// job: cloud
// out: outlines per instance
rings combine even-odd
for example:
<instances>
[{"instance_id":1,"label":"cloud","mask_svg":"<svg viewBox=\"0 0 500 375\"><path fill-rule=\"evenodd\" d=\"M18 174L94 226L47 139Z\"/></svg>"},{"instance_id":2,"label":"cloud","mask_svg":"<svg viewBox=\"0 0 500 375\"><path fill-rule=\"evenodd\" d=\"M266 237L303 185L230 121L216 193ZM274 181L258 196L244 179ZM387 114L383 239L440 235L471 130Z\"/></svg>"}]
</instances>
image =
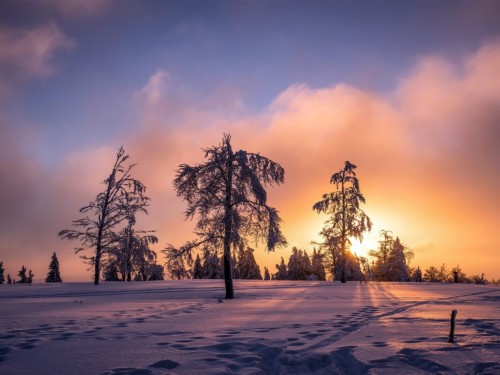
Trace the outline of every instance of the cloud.
<instances>
[{"instance_id":1,"label":"cloud","mask_svg":"<svg viewBox=\"0 0 500 375\"><path fill-rule=\"evenodd\" d=\"M85 278L85 270L71 250L74 244L56 239L56 233L78 217L78 209L96 195L113 161L114 152L122 143L136 165L134 174L146 184L151 199L150 215L138 219L138 226L144 229L156 229L160 240L157 251L167 242L179 244L192 237L192 223L183 220L185 205L175 194L171 182L180 163L191 164L204 161L202 148L219 143L223 132L232 133L234 147L260 153L282 164L286 171L286 184L269 190L269 203L279 209L284 220L283 228L291 246L309 247L326 218L313 212L311 206L332 188L328 178L348 160L358 165L358 174L367 202L364 208L376 225L369 241L376 244L379 229L390 229L415 251L414 265L461 265L467 273L485 272L488 277L499 277L494 260L500 245L500 238L495 235L499 224L500 151L498 147L500 116L500 83L496 78L500 65L500 42L490 42L457 62L438 56L421 57L410 74L390 93L367 92L345 84L322 88L312 88L304 84L293 84L285 90L262 112L250 114L233 104L226 93L214 94L208 101L188 91L164 70L155 71L130 99L141 116L135 132L118 136L114 145L80 151L67 156L58 169L49 170L29 158L14 141L0 153L0 167L7 184L2 184L1 203L9 212L0 226L0 254L10 262L22 264L28 255L35 257L39 265L34 274L42 275L52 251L56 250L63 266L71 270L73 278ZM273 270L280 256L289 257L289 250L282 250L273 254L257 253L258 262ZM3 127L2 139L14 139Z\"/></svg>"},{"instance_id":2,"label":"cloud","mask_svg":"<svg viewBox=\"0 0 500 375\"><path fill-rule=\"evenodd\" d=\"M131 144L133 153L146 160L151 173L158 170L155 161L160 159L171 182L174 167L182 162L202 162L202 154L199 149L218 142L223 132L232 132L235 147L259 152L282 164L286 171L286 184L270 192L270 202L280 210L285 221L284 228L291 245L307 246L320 229L323 218L312 212L311 205L332 188L328 182L332 173L341 168L345 159L355 163L368 204L364 207L376 225L370 241L376 243L379 229L392 229L405 242L416 249L427 243L435 244L430 250L417 254L414 263L467 263L467 258L455 248L468 249L478 254L492 254L500 245L500 241L491 237L500 222L498 213L484 207L498 207L500 202L495 191L499 184L500 153L498 148L500 113L500 91L494 73L499 70L500 43L490 43L482 46L477 52L458 61L451 61L439 56L429 56L420 58L411 74L390 94L367 92L345 84L316 89L300 84L292 85L278 96L263 113L243 117L229 122L220 114L211 118L209 127L200 114L204 112L193 102L185 101L180 111L186 114L180 122L172 122L163 112L161 118L150 108L144 111L145 123L155 123L154 131L145 126L143 132ZM164 184L164 193L156 190L154 200L162 207L175 207L178 215L180 206ZM173 222L160 229L168 241L181 237ZM156 85L151 85L155 106L164 108L167 104ZM260 260L270 265L280 258L278 253L266 260L267 255L259 255ZM155 83L156 73L149 81Z\"/></svg>"},{"instance_id":3,"label":"cloud","mask_svg":"<svg viewBox=\"0 0 500 375\"><path fill-rule=\"evenodd\" d=\"M31 79L49 76L54 72L53 57L57 51L74 47L74 42L63 34L61 30L53 23L50 23L45 25L30 29L14 28L8 28L0 29L0 99L5 96L19 83L25 82Z\"/></svg>"},{"instance_id":4,"label":"cloud","mask_svg":"<svg viewBox=\"0 0 500 375\"><path fill-rule=\"evenodd\" d=\"M106 12L111 8L112 4L111 0L99 0L77 1L55 0L46 0L43 5L50 7L54 9L64 16L71 18L84 18L95 17L101 15Z\"/></svg>"}]
</instances>

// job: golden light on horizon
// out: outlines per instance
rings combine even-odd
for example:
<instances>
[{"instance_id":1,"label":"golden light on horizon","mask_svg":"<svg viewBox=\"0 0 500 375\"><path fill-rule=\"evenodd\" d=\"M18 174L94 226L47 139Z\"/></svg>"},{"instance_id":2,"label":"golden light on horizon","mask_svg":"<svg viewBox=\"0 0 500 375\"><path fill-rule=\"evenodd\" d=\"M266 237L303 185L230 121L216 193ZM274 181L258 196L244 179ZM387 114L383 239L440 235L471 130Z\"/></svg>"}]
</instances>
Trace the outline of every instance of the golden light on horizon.
<instances>
[{"instance_id":1,"label":"golden light on horizon","mask_svg":"<svg viewBox=\"0 0 500 375\"><path fill-rule=\"evenodd\" d=\"M376 241L372 239L368 238L369 239L364 239L362 243L360 241L356 239L352 239L351 242L351 252L359 257L368 257L368 252L371 250L376 250L378 245Z\"/></svg>"}]
</instances>

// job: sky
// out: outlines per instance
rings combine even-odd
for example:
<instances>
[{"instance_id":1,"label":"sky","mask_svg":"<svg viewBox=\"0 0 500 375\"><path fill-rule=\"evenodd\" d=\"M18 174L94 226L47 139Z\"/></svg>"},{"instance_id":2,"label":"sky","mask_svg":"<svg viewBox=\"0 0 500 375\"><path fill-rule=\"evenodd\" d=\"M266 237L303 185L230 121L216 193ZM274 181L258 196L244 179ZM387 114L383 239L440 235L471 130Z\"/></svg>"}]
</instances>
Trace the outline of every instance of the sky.
<instances>
[{"instance_id":1,"label":"sky","mask_svg":"<svg viewBox=\"0 0 500 375\"><path fill-rule=\"evenodd\" d=\"M72 249L78 244L57 238L57 233L79 217L78 210L95 197L111 169L117 149L123 145L135 166L133 174L145 184L151 201L148 214L137 218L137 228L157 230L159 251L168 243L179 245L192 238L193 222L184 220L185 204L176 196L172 183L178 165L203 162L203 148L220 143L224 132L232 134L233 148L261 153L285 167L285 184L269 190L269 204L280 211L288 247L269 254L260 248L256 253L257 262L273 271L282 256L287 260L294 245L311 252L326 217L312 211L312 205L333 189L328 180L348 160L358 166L357 173L366 202L363 208L375 225L355 249L359 256L376 247L380 230L390 230L415 253L412 266L460 266L468 275L485 273L487 278L500 278L500 79L500 3L493 1L93 1L82 2L0 0L0 260L12 276L24 265L33 270L37 282L45 278L53 251L58 255L64 281L90 281L91 274Z\"/></svg>"}]
</instances>

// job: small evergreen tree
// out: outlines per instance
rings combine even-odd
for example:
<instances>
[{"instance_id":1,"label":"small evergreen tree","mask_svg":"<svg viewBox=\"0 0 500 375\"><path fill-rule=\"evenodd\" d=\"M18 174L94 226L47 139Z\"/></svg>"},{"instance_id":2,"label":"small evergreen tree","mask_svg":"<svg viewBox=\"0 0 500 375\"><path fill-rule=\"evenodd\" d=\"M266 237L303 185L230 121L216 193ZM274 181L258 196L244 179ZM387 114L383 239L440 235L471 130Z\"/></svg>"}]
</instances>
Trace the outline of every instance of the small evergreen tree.
<instances>
[{"instance_id":1,"label":"small evergreen tree","mask_svg":"<svg viewBox=\"0 0 500 375\"><path fill-rule=\"evenodd\" d=\"M276 280L287 280L288 276L288 272L287 267L284 261L283 257L281 257L281 261L280 265L276 264L277 271L273 276L275 281Z\"/></svg>"},{"instance_id":2,"label":"small evergreen tree","mask_svg":"<svg viewBox=\"0 0 500 375\"><path fill-rule=\"evenodd\" d=\"M30 268L27 280L27 282L31 285L33 281L34 274L33 274L31 269Z\"/></svg>"},{"instance_id":3,"label":"small evergreen tree","mask_svg":"<svg viewBox=\"0 0 500 375\"><path fill-rule=\"evenodd\" d=\"M325 267L323 261L323 255L320 250L316 251L314 247L313 251L311 263L311 274L315 275L319 281L325 281L326 279L326 272Z\"/></svg>"},{"instance_id":4,"label":"small evergreen tree","mask_svg":"<svg viewBox=\"0 0 500 375\"><path fill-rule=\"evenodd\" d=\"M292 252L287 265L288 272L287 279L292 280L306 280L310 273L310 262L306 253L304 257L303 251L293 247ZM309 270L308 267L308 262L309 264Z\"/></svg>"},{"instance_id":5,"label":"small evergreen tree","mask_svg":"<svg viewBox=\"0 0 500 375\"><path fill-rule=\"evenodd\" d=\"M241 279L253 279L262 280L262 276L260 270L260 268L256 262L253 254L254 250L248 247L242 254L238 260L238 265L237 269L239 270L239 275Z\"/></svg>"},{"instance_id":6,"label":"small evergreen tree","mask_svg":"<svg viewBox=\"0 0 500 375\"><path fill-rule=\"evenodd\" d=\"M400 241L399 237L397 237L393 244L390 254L390 265L389 263L390 271L390 279L393 281L409 281L410 277L407 259L411 259L413 253L408 250Z\"/></svg>"},{"instance_id":7,"label":"small evergreen tree","mask_svg":"<svg viewBox=\"0 0 500 375\"><path fill-rule=\"evenodd\" d=\"M413 252L403 245L398 237L394 239L391 231L383 230L379 233L382 238L379 242L378 250L370 250L369 255L377 259L373 267L373 279L380 281L408 281L411 279L410 274L410 261L413 257Z\"/></svg>"},{"instance_id":8,"label":"small evergreen tree","mask_svg":"<svg viewBox=\"0 0 500 375\"><path fill-rule=\"evenodd\" d=\"M51 262L49 265L49 271L45 280L46 283L53 282L62 282L62 279L60 275L59 264L55 251L52 256Z\"/></svg>"},{"instance_id":9,"label":"small evergreen tree","mask_svg":"<svg viewBox=\"0 0 500 375\"><path fill-rule=\"evenodd\" d=\"M7 284L12 284L12 279L9 273L7 276Z\"/></svg>"},{"instance_id":10,"label":"small evergreen tree","mask_svg":"<svg viewBox=\"0 0 500 375\"><path fill-rule=\"evenodd\" d=\"M147 281L155 281L164 280L164 270L162 266L158 264L151 264L149 267L148 272L149 270L149 275L147 279Z\"/></svg>"},{"instance_id":11,"label":"small evergreen tree","mask_svg":"<svg viewBox=\"0 0 500 375\"><path fill-rule=\"evenodd\" d=\"M104 276L103 274L104 281L120 281L120 279L118 273L118 267L116 263L115 262L111 262L107 264L106 263L104 270Z\"/></svg>"},{"instance_id":12,"label":"small evergreen tree","mask_svg":"<svg viewBox=\"0 0 500 375\"><path fill-rule=\"evenodd\" d=\"M28 278L26 274L27 268L23 265L21 269L18 273L19 281L17 282L22 283L26 283L28 282Z\"/></svg>"},{"instance_id":13,"label":"small evergreen tree","mask_svg":"<svg viewBox=\"0 0 500 375\"><path fill-rule=\"evenodd\" d=\"M415 276L414 278L416 282L422 282L423 278L422 277L422 273L419 267L418 266L415 272Z\"/></svg>"},{"instance_id":14,"label":"small evergreen tree","mask_svg":"<svg viewBox=\"0 0 500 375\"><path fill-rule=\"evenodd\" d=\"M264 267L264 280L269 281L271 278L269 271L267 267Z\"/></svg>"},{"instance_id":15,"label":"small evergreen tree","mask_svg":"<svg viewBox=\"0 0 500 375\"><path fill-rule=\"evenodd\" d=\"M0 284L4 284L5 280L4 275L4 271L3 262L0 262Z\"/></svg>"},{"instance_id":16,"label":"small evergreen tree","mask_svg":"<svg viewBox=\"0 0 500 375\"><path fill-rule=\"evenodd\" d=\"M433 282L437 282L438 280L438 270L436 267L432 266L430 266L424 273L424 280L426 281Z\"/></svg>"},{"instance_id":17,"label":"small evergreen tree","mask_svg":"<svg viewBox=\"0 0 500 375\"><path fill-rule=\"evenodd\" d=\"M203 262L202 264L203 268L204 278L211 279L222 279L224 276L222 264L221 259L217 256L217 252L213 252L206 250L203 255Z\"/></svg>"},{"instance_id":18,"label":"small evergreen tree","mask_svg":"<svg viewBox=\"0 0 500 375\"><path fill-rule=\"evenodd\" d=\"M200 257L198 253L194 263L192 273L192 278L195 279L203 279L204 277L203 270Z\"/></svg>"},{"instance_id":19,"label":"small evergreen tree","mask_svg":"<svg viewBox=\"0 0 500 375\"><path fill-rule=\"evenodd\" d=\"M438 276L438 281L443 282L447 282L451 281L449 275L449 273L447 269L445 264L443 263L438 272L437 278Z\"/></svg>"}]
</instances>

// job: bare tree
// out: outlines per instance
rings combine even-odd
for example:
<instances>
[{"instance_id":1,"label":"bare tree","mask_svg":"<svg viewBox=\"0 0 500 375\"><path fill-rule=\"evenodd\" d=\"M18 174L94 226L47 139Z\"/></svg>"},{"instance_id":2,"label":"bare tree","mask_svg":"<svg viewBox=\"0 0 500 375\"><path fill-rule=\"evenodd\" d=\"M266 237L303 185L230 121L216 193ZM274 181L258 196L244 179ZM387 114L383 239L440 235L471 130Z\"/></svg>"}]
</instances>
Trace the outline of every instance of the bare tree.
<instances>
[{"instance_id":1,"label":"bare tree","mask_svg":"<svg viewBox=\"0 0 500 375\"><path fill-rule=\"evenodd\" d=\"M247 245L246 237L253 237L256 242L261 241L266 243L268 251L272 251L277 247L287 245L280 228L281 220L276 209L268 206L266 187L284 183L284 169L278 164L258 154L241 151L233 152L230 135L224 134L221 144L204 150L207 162L193 166L181 164L174 180L174 186L178 196L187 202L188 206L185 212L186 218L192 219L196 215L200 216L195 228L197 239L189 242L179 248L168 245L164 251L168 260L184 256L191 265L193 261L193 250L214 251L223 249L224 276L227 299L234 298L234 293L231 269L231 248L236 249L241 245Z\"/></svg>"},{"instance_id":2,"label":"bare tree","mask_svg":"<svg viewBox=\"0 0 500 375\"><path fill-rule=\"evenodd\" d=\"M146 187L139 181L131 176L131 171L136 164L124 165L130 155L126 154L122 146L117 152L116 159L109 177L104 182L106 189L97 195L96 199L80 209L80 213L87 215L84 217L73 221L73 226L79 229L68 229L62 230L58 234L62 239L77 240L81 241L81 246L75 248L76 253L93 248L96 252L90 257L82 256L94 269L94 284L99 285L100 268L102 256L106 253L118 242L120 237L114 232L114 228L130 217L130 212L145 212L150 200L144 195Z\"/></svg>"},{"instance_id":3,"label":"bare tree","mask_svg":"<svg viewBox=\"0 0 500 375\"><path fill-rule=\"evenodd\" d=\"M356 166L347 160L343 169L332 175L330 183L335 185L336 191L324 195L322 200L313 205L313 209L319 213L325 213L330 216L320 234L323 238L322 247L327 249L332 260L332 267L337 267L340 262L340 274L341 282L346 283L346 252L351 243L349 239L354 238L362 242L363 238L363 233L371 230L372 223L369 218L360 207L360 203L365 203L365 199L360 190L359 183L355 172Z\"/></svg>"}]
</instances>

